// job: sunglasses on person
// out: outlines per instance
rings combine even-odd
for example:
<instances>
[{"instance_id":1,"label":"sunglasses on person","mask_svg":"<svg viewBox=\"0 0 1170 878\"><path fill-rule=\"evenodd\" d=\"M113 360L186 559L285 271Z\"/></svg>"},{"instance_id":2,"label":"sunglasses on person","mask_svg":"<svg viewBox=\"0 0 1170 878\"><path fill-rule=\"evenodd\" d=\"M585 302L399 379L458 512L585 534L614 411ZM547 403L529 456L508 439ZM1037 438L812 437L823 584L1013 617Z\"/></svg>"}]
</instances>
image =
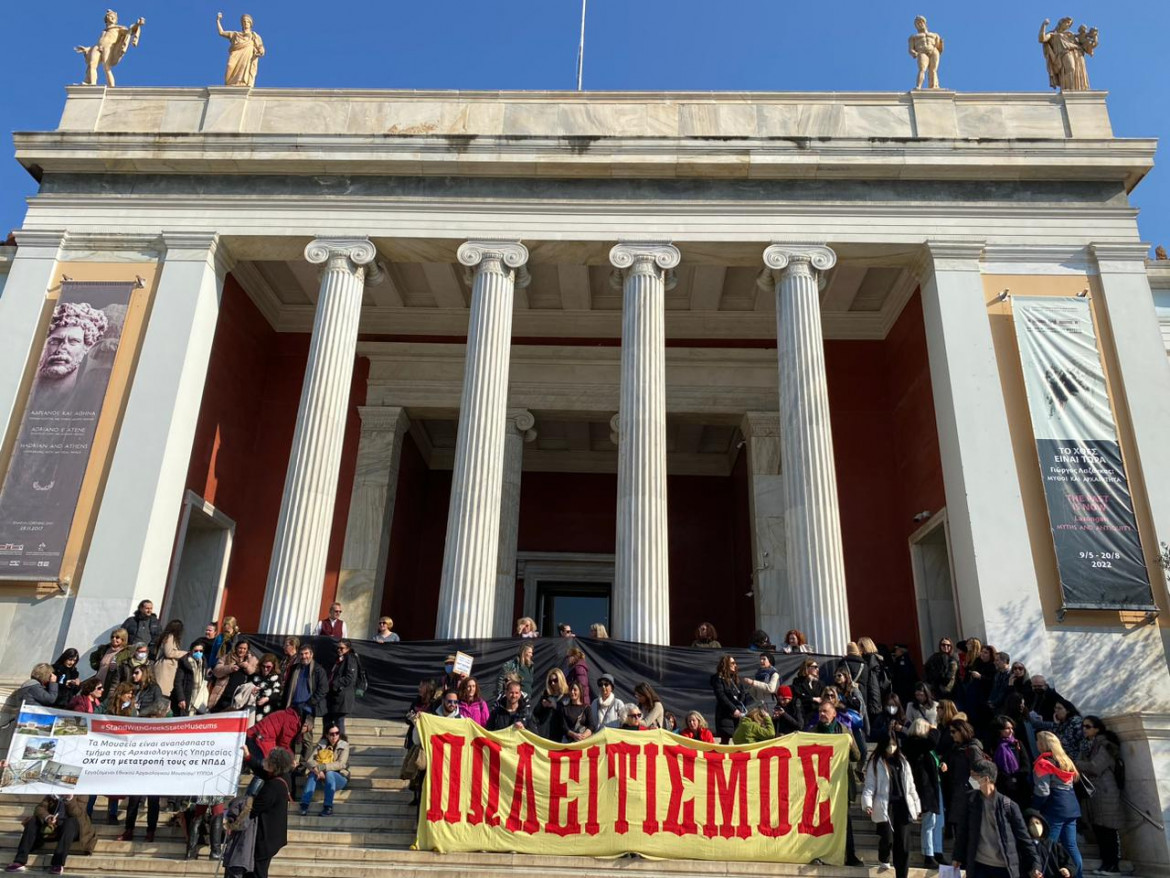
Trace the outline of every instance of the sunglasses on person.
<instances>
[{"instance_id":1,"label":"sunglasses on person","mask_svg":"<svg viewBox=\"0 0 1170 878\"><path fill-rule=\"evenodd\" d=\"M631 712L628 717L635 718L641 718L642 714L639 712Z\"/></svg>"},{"instance_id":2,"label":"sunglasses on person","mask_svg":"<svg viewBox=\"0 0 1170 878\"><path fill-rule=\"evenodd\" d=\"M445 699L444 703L448 706L458 706L458 699Z\"/></svg>"},{"instance_id":3,"label":"sunglasses on person","mask_svg":"<svg viewBox=\"0 0 1170 878\"><path fill-rule=\"evenodd\" d=\"M338 737L340 736L340 732L338 731L331 731L327 733L327 737Z\"/></svg>"}]
</instances>

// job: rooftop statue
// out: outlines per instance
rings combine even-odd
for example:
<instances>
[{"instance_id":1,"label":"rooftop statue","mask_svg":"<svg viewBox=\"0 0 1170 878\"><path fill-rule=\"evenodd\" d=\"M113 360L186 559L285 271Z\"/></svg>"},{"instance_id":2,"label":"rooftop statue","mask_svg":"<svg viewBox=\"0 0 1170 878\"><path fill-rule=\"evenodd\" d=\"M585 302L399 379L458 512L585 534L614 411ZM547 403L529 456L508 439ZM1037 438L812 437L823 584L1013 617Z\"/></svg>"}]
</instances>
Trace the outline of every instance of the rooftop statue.
<instances>
[{"instance_id":1,"label":"rooftop statue","mask_svg":"<svg viewBox=\"0 0 1170 878\"><path fill-rule=\"evenodd\" d=\"M140 31L145 22L145 18L139 18L135 24L128 28L117 25L117 13L108 9L105 14L105 28L94 46L76 46L75 50L86 58L86 72L83 85L97 85L99 63L104 70L108 86L115 87L115 80L112 70L122 59L130 46L138 46Z\"/></svg>"},{"instance_id":2,"label":"rooftop statue","mask_svg":"<svg viewBox=\"0 0 1170 878\"><path fill-rule=\"evenodd\" d=\"M929 73L928 88L939 89L938 69L941 56L944 49L944 42L941 36L928 30L925 17L920 15L915 18L914 23L917 32L909 37L909 54L917 60L918 70L916 88L920 89L924 87L924 81Z\"/></svg>"},{"instance_id":3,"label":"rooftop statue","mask_svg":"<svg viewBox=\"0 0 1170 878\"><path fill-rule=\"evenodd\" d=\"M262 39L253 29L253 18L245 13L241 18L241 31L225 31L222 26L223 13L219 12L216 21L219 34L229 41L229 51L225 75L225 85L251 87L255 85L259 59L265 55L265 51Z\"/></svg>"},{"instance_id":4,"label":"rooftop statue","mask_svg":"<svg viewBox=\"0 0 1170 878\"><path fill-rule=\"evenodd\" d=\"M1099 42L1099 32L1097 28L1088 28L1082 24L1075 34L1071 31L1073 20L1070 16L1059 19L1055 30L1045 32L1045 28L1050 24L1050 19L1045 19L1039 30L1039 42L1042 44L1051 87L1060 88L1062 92L1090 90L1085 55L1092 55Z\"/></svg>"}]
</instances>

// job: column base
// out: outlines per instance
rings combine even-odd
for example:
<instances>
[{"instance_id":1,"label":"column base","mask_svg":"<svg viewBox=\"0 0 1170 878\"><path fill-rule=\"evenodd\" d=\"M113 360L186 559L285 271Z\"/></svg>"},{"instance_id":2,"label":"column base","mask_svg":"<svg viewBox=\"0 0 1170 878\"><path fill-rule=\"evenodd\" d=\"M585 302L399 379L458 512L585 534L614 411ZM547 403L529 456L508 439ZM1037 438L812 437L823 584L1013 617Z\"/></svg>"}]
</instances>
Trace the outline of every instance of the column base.
<instances>
[{"instance_id":1,"label":"column base","mask_svg":"<svg viewBox=\"0 0 1170 878\"><path fill-rule=\"evenodd\" d=\"M1132 713L1106 718L1107 725L1122 739L1122 754L1126 764L1126 785L1122 793L1126 824L1121 837L1122 858L1133 862L1136 874L1144 876L1170 876L1170 713Z\"/></svg>"}]
</instances>

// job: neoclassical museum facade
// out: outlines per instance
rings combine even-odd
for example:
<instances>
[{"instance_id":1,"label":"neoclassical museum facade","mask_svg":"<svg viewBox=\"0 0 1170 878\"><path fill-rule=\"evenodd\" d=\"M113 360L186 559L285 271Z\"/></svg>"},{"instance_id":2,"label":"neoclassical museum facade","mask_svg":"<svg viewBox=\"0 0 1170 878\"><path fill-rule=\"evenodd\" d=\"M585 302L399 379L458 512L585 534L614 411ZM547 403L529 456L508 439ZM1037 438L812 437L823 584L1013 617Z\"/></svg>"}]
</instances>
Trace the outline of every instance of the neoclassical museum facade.
<instances>
[{"instance_id":1,"label":"neoclassical museum facade","mask_svg":"<svg viewBox=\"0 0 1170 878\"><path fill-rule=\"evenodd\" d=\"M1170 367L1158 320L1170 275L1147 260L1128 195L1153 165L1155 142L1114 136L1103 93L580 94L70 87L57 130L16 134L16 157L41 184L0 263L0 464L23 461L50 341L65 303L124 291L87 450L60 528L60 546L0 533L0 578L39 545L45 570L0 579L0 648L7 669L99 641L145 597L194 628L229 613L247 630L301 633L338 599L355 637L387 613L404 639L506 635L521 614L543 627L604 621L616 638L687 646L699 622L712 622L726 645L798 627L818 651L837 652L862 634L927 655L940 635L978 637L1047 675L1086 710L1113 717L1130 747L1131 796L1154 818L1170 816L1170 675L1167 670L1167 582L1159 553L1170 536ZM1027 354L1016 333L1021 304L1047 298L1083 308L1124 468L1143 601L1120 608L1069 600L1065 562L1028 397ZM94 362L110 336L77 318L74 344ZM1165 830L1136 821L1152 860L1169 868ZM66 483L8 477L12 494ZM1065 411L1055 383L1048 414Z\"/></svg>"}]
</instances>

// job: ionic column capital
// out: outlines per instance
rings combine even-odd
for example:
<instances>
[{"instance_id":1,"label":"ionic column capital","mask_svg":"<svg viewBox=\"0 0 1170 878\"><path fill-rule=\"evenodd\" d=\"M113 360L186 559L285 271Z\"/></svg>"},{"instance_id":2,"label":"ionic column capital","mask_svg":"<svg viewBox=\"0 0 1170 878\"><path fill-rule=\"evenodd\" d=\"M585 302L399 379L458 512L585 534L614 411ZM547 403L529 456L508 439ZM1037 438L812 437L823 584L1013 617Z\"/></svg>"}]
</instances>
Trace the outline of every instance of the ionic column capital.
<instances>
[{"instance_id":1,"label":"ionic column capital","mask_svg":"<svg viewBox=\"0 0 1170 878\"><path fill-rule=\"evenodd\" d=\"M364 281L367 275L375 282L381 279L381 271L374 262L378 253L372 242L367 238L321 238L313 239L304 250L306 260L312 264L325 264L325 270L341 270Z\"/></svg>"},{"instance_id":2,"label":"ionic column capital","mask_svg":"<svg viewBox=\"0 0 1170 878\"><path fill-rule=\"evenodd\" d=\"M528 409L508 409L506 416L506 429L508 433L516 432L526 443L535 440L538 434L534 427L536 419Z\"/></svg>"},{"instance_id":3,"label":"ionic column capital","mask_svg":"<svg viewBox=\"0 0 1170 878\"><path fill-rule=\"evenodd\" d=\"M771 290L776 282L786 276L801 274L814 278L819 285L823 285L826 272L836 264L837 258L835 251L825 245L809 243L788 243L776 242L766 248L762 256L767 270L758 278L759 286Z\"/></svg>"},{"instance_id":4,"label":"ionic column capital","mask_svg":"<svg viewBox=\"0 0 1170 878\"><path fill-rule=\"evenodd\" d=\"M471 283L472 272L492 272L505 275L514 275L515 284L520 287L526 287L531 280L526 267L529 257L528 249L519 241L492 240L470 240L460 245L457 251L457 260L468 269L468 282Z\"/></svg>"},{"instance_id":5,"label":"ionic column capital","mask_svg":"<svg viewBox=\"0 0 1170 878\"><path fill-rule=\"evenodd\" d=\"M659 277L669 290L675 285L676 281L673 269L677 267L681 260L681 254L677 247L667 242L621 242L611 248L609 256L611 264L618 270L610 280L615 286L620 287L626 278L632 275L643 274Z\"/></svg>"}]
</instances>

